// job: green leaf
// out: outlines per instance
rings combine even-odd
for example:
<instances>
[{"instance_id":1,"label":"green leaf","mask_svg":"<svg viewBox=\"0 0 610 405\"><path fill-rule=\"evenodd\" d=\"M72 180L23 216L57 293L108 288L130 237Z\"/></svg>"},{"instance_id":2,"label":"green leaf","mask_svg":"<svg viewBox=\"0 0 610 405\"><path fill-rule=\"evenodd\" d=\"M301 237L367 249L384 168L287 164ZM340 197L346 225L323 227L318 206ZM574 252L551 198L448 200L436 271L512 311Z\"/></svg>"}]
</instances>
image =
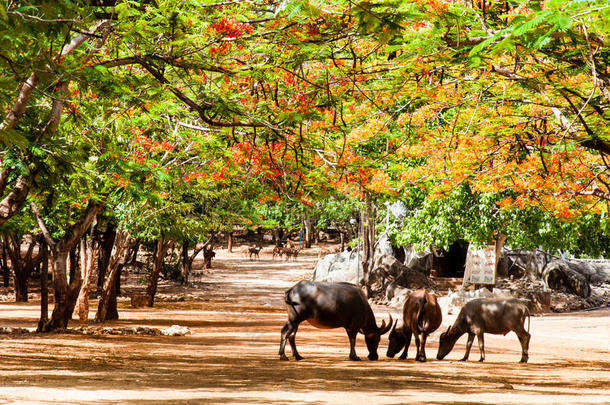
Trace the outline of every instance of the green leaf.
<instances>
[{"instance_id":1,"label":"green leaf","mask_svg":"<svg viewBox=\"0 0 610 405\"><path fill-rule=\"evenodd\" d=\"M30 146L30 141L26 137L22 136L19 132L13 129L8 129L6 130L0 131L0 141L8 147L17 147L21 149L26 149Z\"/></svg>"}]
</instances>

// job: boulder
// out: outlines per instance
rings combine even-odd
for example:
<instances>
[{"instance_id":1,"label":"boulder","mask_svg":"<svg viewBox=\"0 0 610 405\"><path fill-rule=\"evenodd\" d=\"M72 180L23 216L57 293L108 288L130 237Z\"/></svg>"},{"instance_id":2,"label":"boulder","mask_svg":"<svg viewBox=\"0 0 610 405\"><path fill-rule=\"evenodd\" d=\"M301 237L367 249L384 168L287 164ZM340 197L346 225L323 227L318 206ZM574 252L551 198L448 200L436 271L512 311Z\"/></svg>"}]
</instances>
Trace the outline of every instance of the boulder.
<instances>
[{"instance_id":1,"label":"boulder","mask_svg":"<svg viewBox=\"0 0 610 405\"><path fill-rule=\"evenodd\" d=\"M370 298L381 297L386 301L392 300L396 294L396 289L411 290L422 288L434 289L434 284L426 275L403 264L392 256L385 255L383 256L377 256L368 278L368 285L370 294Z\"/></svg>"},{"instance_id":2,"label":"boulder","mask_svg":"<svg viewBox=\"0 0 610 405\"><path fill-rule=\"evenodd\" d=\"M394 256L394 250L386 232L380 235L380 236L375 243L375 257L388 256Z\"/></svg>"},{"instance_id":3,"label":"boulder","mask_svg":"<svg viewBox=\"0 0 610 405\"><path fill-rule=\"evenodd\" d=\"M360 257L355 250L351 251L346 251L339 253L326 255L318 261L313 271L312 279L315 281L342 282L348 282L356 284L358 278L362 277L362 270L360 262Z\"/></svg>"}]
</instances>

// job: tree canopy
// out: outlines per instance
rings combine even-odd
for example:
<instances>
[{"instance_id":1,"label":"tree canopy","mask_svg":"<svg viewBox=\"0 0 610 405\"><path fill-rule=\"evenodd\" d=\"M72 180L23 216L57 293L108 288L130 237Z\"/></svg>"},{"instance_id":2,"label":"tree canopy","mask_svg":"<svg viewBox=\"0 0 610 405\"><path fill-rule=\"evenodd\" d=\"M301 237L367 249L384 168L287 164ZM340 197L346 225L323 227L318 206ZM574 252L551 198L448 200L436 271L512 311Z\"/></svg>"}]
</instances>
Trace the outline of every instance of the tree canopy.
<instances>
[{"instance_id":1,"label":"tree canopy","mask_svg":"<svg viewBox=\"0 0 610 405\"><path fill-rule=\"evenodd\" d=\"M397 235L402 242L445 245L458 236L483 244L502 231L517 245L558 247L589 255L607 254L610 189L610 137L609 6L602 0L497 1L411 0L351 1L347 0L197 1L100 0L78 5L71 2L10 1L0 5L0 97L1 117L0 220L2 224L29 209L28 198L45 207L45 215L61 214L58 224L76 223L91 201L102 202L127 229L151 239L163 234L199 236L241 225L285 226L325 205L331 210L323 221L346 219L335 202L370 197L376 202L404 200L413 214Z\"/></svg>"}]
</instances>

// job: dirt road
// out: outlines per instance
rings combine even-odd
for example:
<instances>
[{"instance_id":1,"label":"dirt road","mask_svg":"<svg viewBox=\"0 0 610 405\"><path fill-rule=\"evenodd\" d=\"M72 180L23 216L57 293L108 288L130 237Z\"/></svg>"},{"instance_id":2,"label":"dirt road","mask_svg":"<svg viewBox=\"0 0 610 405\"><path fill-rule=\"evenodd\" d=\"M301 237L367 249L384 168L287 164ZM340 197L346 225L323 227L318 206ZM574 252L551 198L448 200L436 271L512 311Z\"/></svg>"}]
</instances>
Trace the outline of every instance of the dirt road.
<instances>
[{"instance_id":1,"label":"dirt road","mask_svg":"<svg viewBox=\"0 0 610 405\"><path fill-rule=\"evenodd\" d=\"M406 361L386 359L387 337L382 339L379 352L381 359L375 362L366 360L367 351L362 336L358 338L357 351L364 361L350 362L347 336L343 330L319 330L305 324L298 330L297 345L305 360L285 362L278 361L279 334L286 317L283 306L283 291L310 272L316 260L315 256L302 256L297 263L273 262L269 254L263 254L260 261L247 261L241 255L219 251L213 270L197 288L173 288L171 293L197 295L198 300L182 302L158 302L153 309L132 309L126 301L120 304L121 319L109 326L147 326L163 328L176 324L189 327L193 334L180 337L152 336L94 336L67 334L0 335L0 403L135 403L276 404L378 404L423 402L428 403L610 403L610 310L531 318L530 363L519 365L520 347L515 335L500 336L486 335L486 362L479 364L476 343L469 362L456 361L463 356L465 337L461 338L452 353L443 361L435 360L439 330L429 340L427 350L429 361L423 364L414 362L412 348ZM34 327L38 318L39 302L33 301L27 304L0 303L0 326ZM390 309L374 306L379 324ZM453 321L452 316L444 318L442 330ZM399 309L392 309L395 318Z\"/></svg>"}]
</instances>

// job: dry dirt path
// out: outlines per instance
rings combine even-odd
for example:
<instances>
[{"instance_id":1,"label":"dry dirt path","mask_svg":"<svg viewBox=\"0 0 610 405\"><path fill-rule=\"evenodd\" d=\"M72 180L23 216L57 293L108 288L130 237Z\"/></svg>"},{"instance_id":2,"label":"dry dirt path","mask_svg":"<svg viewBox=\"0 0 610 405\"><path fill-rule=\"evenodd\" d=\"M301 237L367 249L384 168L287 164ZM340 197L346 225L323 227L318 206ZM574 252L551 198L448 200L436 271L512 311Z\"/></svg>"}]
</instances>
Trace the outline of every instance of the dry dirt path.
<instances>
[{"instance_id":1,"label":"dry dirt path","mask_svg":"<svg viewBox=\"0 0 610 405\"><path fill-rule=\"evenodd\" d=\"M469 363L456 361L463 355L465 336L445 361L435 361L439 330L430 338L427 350L429 361L424 364L414 362L412 349L406 362L384 358L388 339L381 340L379 361L349 362L347 337L343 330L319 330L305 324L299 330L296 343L306 360L285 362L278 361L279 332L286 319L282 301L284 290L308 274L315 263L315 256L304 256L296 263L273 262L267 253L259 261L249 262L240 255L220 251L213 270L198 288L171 288L173 294L196 294L201 298L188 302L158 302L153 309L135 309L122 302L120 306L121 319L110 326L149 326L161 328L176 324L189 327L194 333L181 337L149 336L90 336L67 334L31 335L0 335L0 403L33 403L37 404L96 403L170 404L178 403L227 404L374 404L423 402L428 403L610 403L610 310L532 318L529 364L518 364L520 350L516 335L498 336L486 335L486 363L478 363L478 350L475 343ZM38 300L27 304L0 303L0 326L34 327L38 317ZM366 360L366 348L360 335L356 347L359 355ZM388 308L374 307L379 322L387 316ZM453 320L454 316L444 318L442 330ZM392 309L395 318L400 311Z\"/></svg>"}]
</instances>

